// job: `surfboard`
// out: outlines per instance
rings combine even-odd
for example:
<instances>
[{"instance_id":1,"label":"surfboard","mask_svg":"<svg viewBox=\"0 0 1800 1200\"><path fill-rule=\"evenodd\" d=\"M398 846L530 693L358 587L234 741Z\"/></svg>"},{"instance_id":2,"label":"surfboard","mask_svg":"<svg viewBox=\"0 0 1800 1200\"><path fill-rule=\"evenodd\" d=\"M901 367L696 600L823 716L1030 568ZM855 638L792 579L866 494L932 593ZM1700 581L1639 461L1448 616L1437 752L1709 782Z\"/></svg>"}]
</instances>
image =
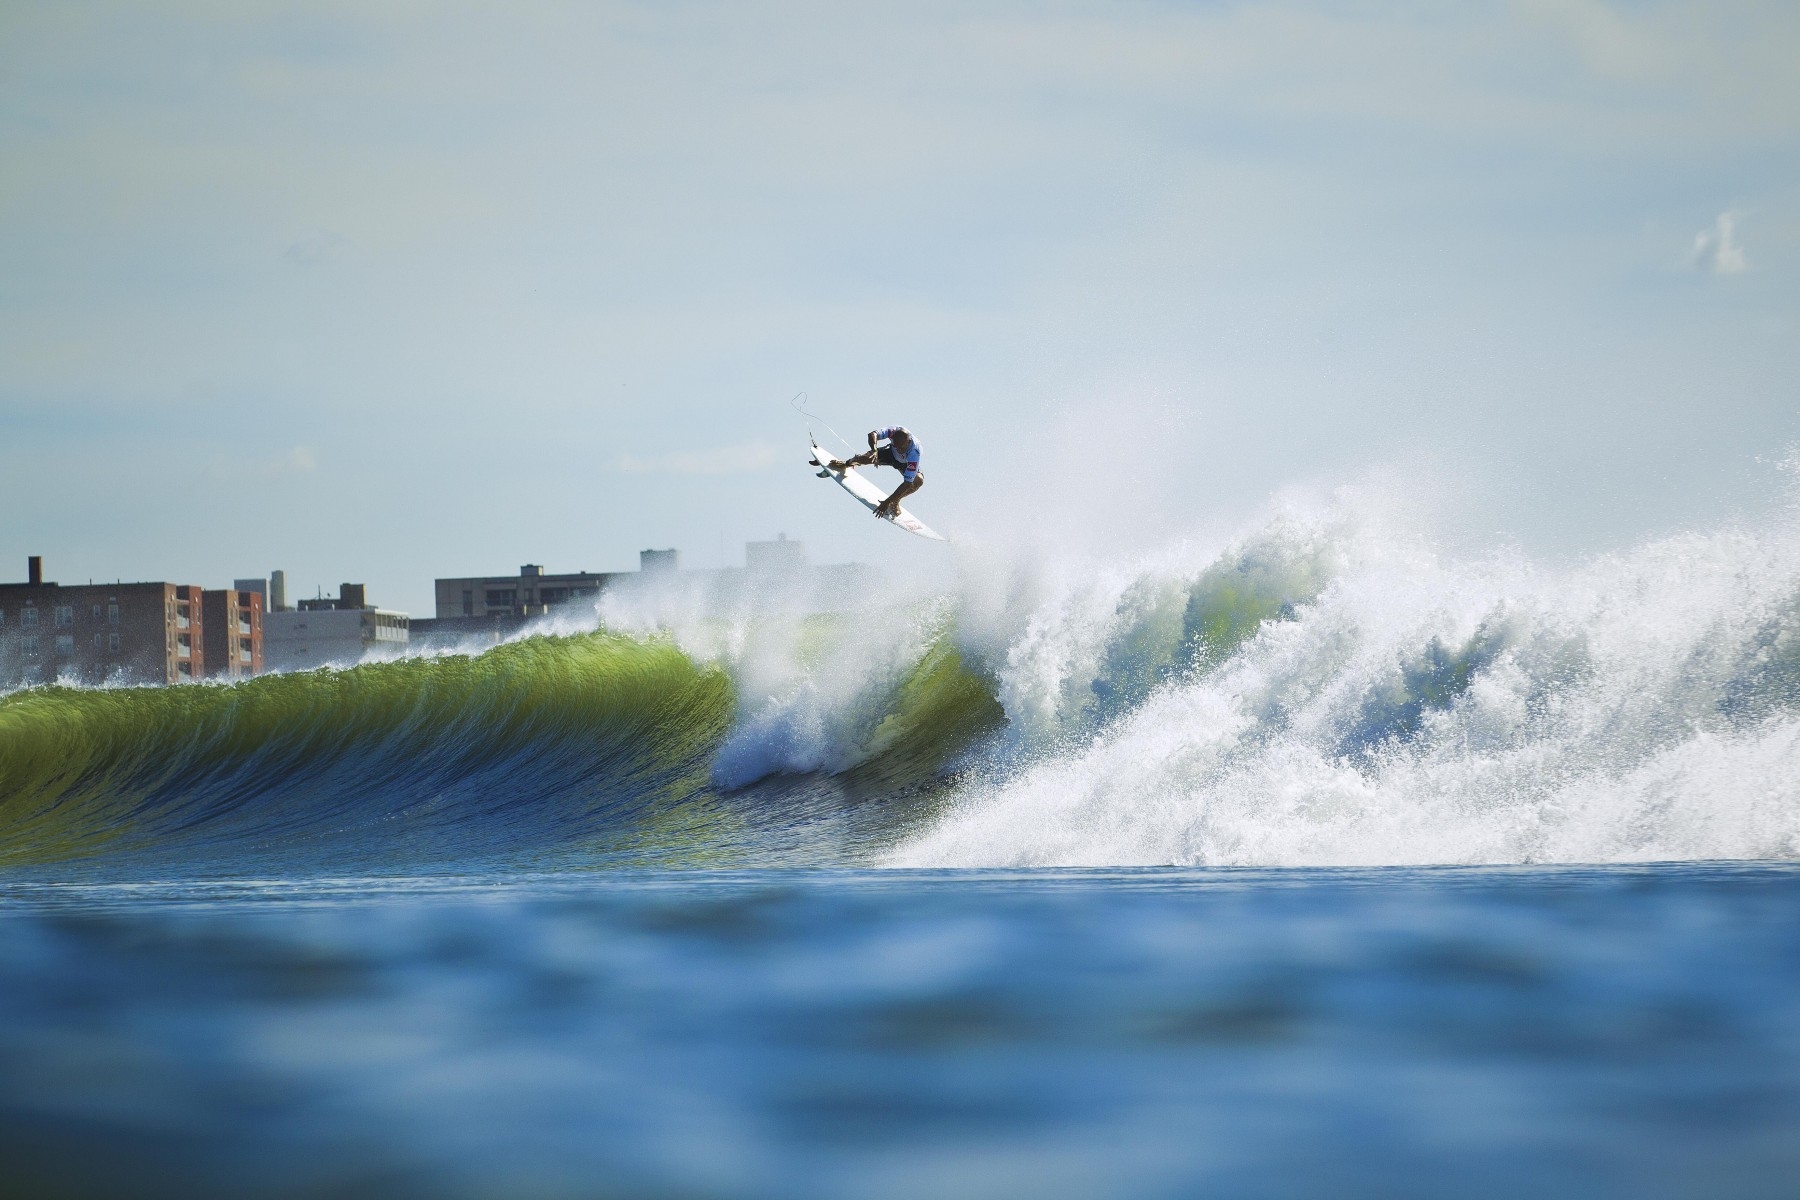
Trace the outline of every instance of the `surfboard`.
<instances>
[{"instance_id":1,"label":"surfboard","mask_svg":"<svg viewBox=\"0 0 1800 1200\"><path fill-rule=\"evenodd\" d=\"M887 496L873 481L862 475L853 466L835 470L828 465L837 457L817 446L816 442L811 444L810 462L819 469L819 478L831 478L871 511L875 510ZM931 540L948 541L905 510L904 506L899 506L895 515L885 519L908 532Z\"/></svg>"}]
</instances>

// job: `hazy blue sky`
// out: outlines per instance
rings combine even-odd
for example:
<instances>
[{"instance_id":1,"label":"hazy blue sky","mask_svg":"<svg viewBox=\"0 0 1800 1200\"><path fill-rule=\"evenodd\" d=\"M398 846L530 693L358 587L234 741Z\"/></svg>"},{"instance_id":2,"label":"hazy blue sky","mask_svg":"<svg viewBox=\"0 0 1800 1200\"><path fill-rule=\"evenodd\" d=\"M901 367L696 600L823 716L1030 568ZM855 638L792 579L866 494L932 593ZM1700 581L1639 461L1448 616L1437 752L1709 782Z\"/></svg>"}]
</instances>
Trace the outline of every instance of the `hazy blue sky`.
<instances>
[{"instance_id":1,"label":"hazy blue sky","mask_svg":"<svg viewBox=\"0 0 1800 1200\"><path fill-rule=\"evenodd\" d=\"M925 564L939 550L879 525L802 470L795 391L848 436L896 419L920 432L929 484L914 505L926 519L979 544L1089 509L1080 534L1136 537L1246 512L1286 484L1417 470L1468 490L1475 521L1545 547L1598 546L1730 510L1800 435L1800 5L1775 3L968 3L88 4L0 5L0 578L22 577L24 555L44 552L53 578L172 578L212 584L285 566L296 589L364 579L377 600L428 614L432 577L516 568L627 569L641 547L677 545L698 566L783 530L819 559Z\"/></svg>"}]
</instances>

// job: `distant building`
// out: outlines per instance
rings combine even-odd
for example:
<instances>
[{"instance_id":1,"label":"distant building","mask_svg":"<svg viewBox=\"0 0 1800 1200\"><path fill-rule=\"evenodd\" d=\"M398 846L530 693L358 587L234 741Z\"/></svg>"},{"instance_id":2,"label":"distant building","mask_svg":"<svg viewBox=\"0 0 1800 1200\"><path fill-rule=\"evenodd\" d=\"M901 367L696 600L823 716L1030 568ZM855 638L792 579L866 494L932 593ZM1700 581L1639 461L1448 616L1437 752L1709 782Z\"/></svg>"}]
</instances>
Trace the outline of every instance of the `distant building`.
<instances>
[{"instance_id":1,"label":"distant building","mask_svg":"<svg viewBox=\"0 0 1800 1200\"><path fill-rule=\"evenodd\" d=\"M807 565L803 542L788 540L783 532L776 541L747 542L745 546L746 569L754 574L777 573L796 573L804 570Z\"/></svg>"},{"instance_id":2,"label":"distant building","mask_svg":"<svg viewBox=\"0 0 1800 1200\"><path fill-rule=\"evenodd\" d=\"M197 679L205 675L203 589L193 585L153 582L63 586L43 580L41 556L30 557L27 583L0 584L0 687L53 682L169 684Z\"/></svg>"},{"instance_id":3,"label":"distant building","mask_svg":"<svg viewBox=\"0 0 1800 1200\"><path fill-rule=\"evenodd\" d=\"M741 572L729 569L715 573L727 587L734 576L759 606L814 612L838 611L853 607L875 591L881 580L880 571L862 563L815 565L808 562L803 541L788 539L783 532L776 540L745 543L745 567Z\"/></svg>"},{"instance_id":4,"label":"distant building","mask_svg":"<svg viewBox=\"0 0 1800 1200\"><path fill-rule=\"evenodd\" d=\"M263 596L261 592L235 587L231 589L205 590L202 595L203 627L203 655L206 678L238 679L261 674L264 669L264 627Z\"/></svg>"},{"instance_id":5,"label":"distant building","mask_svg":"<svg viewBox=\"0 0 1800 1200\"><path fill-rule=\"evenodd\" d=\"M365 585L343 583L336 598L323 597L300 601L297 609L267 612L263 617L263 654L267 669L282 671L308 670L327 665L351 665L370 657L397 657L408 649L410 642L410 620L407 614L367 605Z\"/></svg>"},{"instance_id":6,"label":"distant building","mask_svg":"<svg viewBox=\"0 0 1800 1200\"><path fill-rule=\"evenodd\" d=\"M339 594L335 597L320 597L301 600L295 607L300 611L360 610L367 607L366 596L366 585L346 582L340 584Z\"/></svg>"},{"instance_id":7,"label":"distant building","mask_svg":"<svg viewBox=\"0 0 1800 1200\"><path fill-rule=\"evenodd\" d=\"M442 578L435 580L436 618L525 618L544 614L557 605L596 598L612 576L582 571L575 574L545 575L540 565L525 564L516 576ZM647 554L670 554L674 551L648 551Z\"/></svg>"},{"instance_id":8,"label":"distant building","mask_svg":"<svg viewBox=\"0 0 1800 1200\"><path fill-rule=\"evenodd\" d=\"M676 586L700 597L716 595L733 604L748 596L753 605L828 612L853 606L879 585L880 572L858 563L815 567L807 563L804 544L781 535L776 540L745 543L745 566L683 571L677 549L643 549L637 572L546 574L538 564L524 564L517 575L444 578L435 580L436 616L411 622L412 643L445 648L494 643L523 631L533 621L564 605L592 604L608 590Z\"/></svg>"}]
</instances>

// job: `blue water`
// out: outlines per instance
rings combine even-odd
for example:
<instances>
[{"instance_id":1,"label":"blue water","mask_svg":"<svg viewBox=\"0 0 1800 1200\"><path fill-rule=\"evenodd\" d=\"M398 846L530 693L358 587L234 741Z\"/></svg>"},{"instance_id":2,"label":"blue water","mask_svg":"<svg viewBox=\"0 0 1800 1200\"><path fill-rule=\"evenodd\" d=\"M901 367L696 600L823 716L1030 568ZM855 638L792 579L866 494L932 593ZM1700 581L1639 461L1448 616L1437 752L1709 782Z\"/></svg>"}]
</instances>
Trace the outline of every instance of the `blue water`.
<instances>
[{"instance_id":1,"label":"blue water","mask_svg":"<svg viewBox=\"0 0 1800 1200\"><path fill-rule=\"evenodd\" d=\"M1521 868L628 872L268 882L0 883L0 1191L9 1196L779 1197L1454 1196L1788 1197L1800 1182L1800 866L1752 864Z\"/></svg>"}]
</instances>

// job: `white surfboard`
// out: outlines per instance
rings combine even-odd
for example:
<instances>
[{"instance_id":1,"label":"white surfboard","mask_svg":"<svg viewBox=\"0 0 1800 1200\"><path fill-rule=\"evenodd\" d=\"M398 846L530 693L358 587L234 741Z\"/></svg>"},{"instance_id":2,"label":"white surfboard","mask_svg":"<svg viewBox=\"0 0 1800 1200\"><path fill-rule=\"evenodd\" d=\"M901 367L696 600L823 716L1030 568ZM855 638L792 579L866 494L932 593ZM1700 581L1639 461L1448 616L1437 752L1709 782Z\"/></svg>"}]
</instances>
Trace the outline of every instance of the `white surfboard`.
<instances>
[{"instance_id":1,"label":"white surfboard","mask_svg":"<svg viewBox=\"0 0 1800 1200\"><path fill-rule=\"evenodd\" d=\"M874 482L860 474L854 466L834 470L829 465L836 457L812 442L810 462L819 468L818 477L832 479L873 512L887 496ZM897 526L913 534L933 540L948 541L900 506L895 516L887 519Z\"/></svg>"}]
</instances>

